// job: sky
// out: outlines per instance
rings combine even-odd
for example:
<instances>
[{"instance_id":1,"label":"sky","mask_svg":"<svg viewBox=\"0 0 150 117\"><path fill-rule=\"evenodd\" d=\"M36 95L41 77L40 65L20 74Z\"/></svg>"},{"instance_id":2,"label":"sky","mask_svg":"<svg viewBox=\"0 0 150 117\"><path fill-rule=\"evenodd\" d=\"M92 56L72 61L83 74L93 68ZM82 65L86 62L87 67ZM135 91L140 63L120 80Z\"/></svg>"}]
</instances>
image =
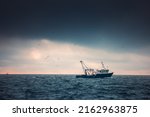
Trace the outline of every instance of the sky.
<instances>
[{"instance_id":1,"label":"sky","mask_svg":"<svg viewBox=\"0 0 150 117\"><path fill-rule=\"evenodd\" d=\"M116 74L146 75L150 75L150 6L150 2L147 0L1 0L0 3L0 73L3 74L7 73L14 74L77 74L82 73L82 68L79 61L83 60L90 68L101 69L101 60L112 71Z\"/></svg>"}]
</instances>

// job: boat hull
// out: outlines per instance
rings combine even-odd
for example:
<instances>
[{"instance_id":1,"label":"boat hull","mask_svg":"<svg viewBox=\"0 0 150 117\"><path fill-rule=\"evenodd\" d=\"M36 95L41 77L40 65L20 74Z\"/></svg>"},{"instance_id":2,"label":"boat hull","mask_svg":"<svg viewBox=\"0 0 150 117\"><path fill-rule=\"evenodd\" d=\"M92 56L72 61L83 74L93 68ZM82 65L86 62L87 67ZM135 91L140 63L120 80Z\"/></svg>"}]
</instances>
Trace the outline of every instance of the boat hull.
<instances>
[{"instance_id":1,"label":"boat hull","mask_svg":"<svg viewBox=\"0 0 150 117\"><path fill-rule=\"evenodd\" d=\"M90 75L76 75L76 78L103 78L110 77L114 74L112 73L105 73L107 74L102 74Z\"/></svg>"}]
</instances>

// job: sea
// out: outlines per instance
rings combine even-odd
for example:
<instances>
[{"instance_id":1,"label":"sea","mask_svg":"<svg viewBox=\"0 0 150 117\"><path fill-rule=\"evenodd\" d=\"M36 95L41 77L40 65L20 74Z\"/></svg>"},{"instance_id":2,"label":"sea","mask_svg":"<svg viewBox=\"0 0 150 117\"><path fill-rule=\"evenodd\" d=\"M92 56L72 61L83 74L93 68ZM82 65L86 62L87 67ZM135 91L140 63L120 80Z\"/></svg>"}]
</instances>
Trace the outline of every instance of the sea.
<instances>
[{"instance_id":1,"label":"sea","mask_svg":"<svg viewBox=\"0 0 150 117\"><path fill-rule=\"evenodd\" d=\"M114 75L113 77L109 78L76 78L75 75L22 75L12 75L8 74L10 75L0 75L0 99L3 100L149 100L150 98L150 76L134 75Z\"/></svg>"}]
</instances>

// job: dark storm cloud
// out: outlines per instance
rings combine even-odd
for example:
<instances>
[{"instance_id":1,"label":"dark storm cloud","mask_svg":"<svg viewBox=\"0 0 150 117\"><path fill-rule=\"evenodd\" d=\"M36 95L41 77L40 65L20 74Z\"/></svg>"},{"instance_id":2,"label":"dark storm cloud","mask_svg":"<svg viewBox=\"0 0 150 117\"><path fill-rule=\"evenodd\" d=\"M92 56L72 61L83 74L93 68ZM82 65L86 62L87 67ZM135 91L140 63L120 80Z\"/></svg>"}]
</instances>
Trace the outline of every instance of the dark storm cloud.
<instances>
[{"instance_id":1,"label":"dark storm cloud","mask_svg":"<svg viewBox=\"0 0 150 117\"><path fill-rule=\"evenodd\" d=\"M89 45L97 47L99 46L106 47L107 45L111 48L117 48L127 50L135 49L150 46L150 15L149 13L150 9L149 5L150 5L149 1L141 0L1 0L0 7L0 12L1 16L0 21L0 33L1 39L14 37L35 39L42 38L46 38L55 39L59 41L64 41Z\"/></svg>"}]
</instances>

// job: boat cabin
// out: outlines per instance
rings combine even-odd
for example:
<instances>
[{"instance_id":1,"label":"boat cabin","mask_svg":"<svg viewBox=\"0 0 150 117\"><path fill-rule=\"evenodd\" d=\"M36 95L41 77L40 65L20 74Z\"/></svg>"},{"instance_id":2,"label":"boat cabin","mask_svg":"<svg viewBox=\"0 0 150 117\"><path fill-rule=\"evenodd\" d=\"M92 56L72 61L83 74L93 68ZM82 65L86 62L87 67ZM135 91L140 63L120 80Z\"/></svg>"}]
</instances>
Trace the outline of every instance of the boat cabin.
<instances>
[{"instance_id":1,"label":"boat cabin","mask_svg":"<svg viewBox=\"0 0 150 117\"><path fill-rule=\"evenodd\" d=\"M108 73L110 71L107 69L100 69L102 70L97 70L97 72L102 73Z\"/></svg>"}]
</instances>

